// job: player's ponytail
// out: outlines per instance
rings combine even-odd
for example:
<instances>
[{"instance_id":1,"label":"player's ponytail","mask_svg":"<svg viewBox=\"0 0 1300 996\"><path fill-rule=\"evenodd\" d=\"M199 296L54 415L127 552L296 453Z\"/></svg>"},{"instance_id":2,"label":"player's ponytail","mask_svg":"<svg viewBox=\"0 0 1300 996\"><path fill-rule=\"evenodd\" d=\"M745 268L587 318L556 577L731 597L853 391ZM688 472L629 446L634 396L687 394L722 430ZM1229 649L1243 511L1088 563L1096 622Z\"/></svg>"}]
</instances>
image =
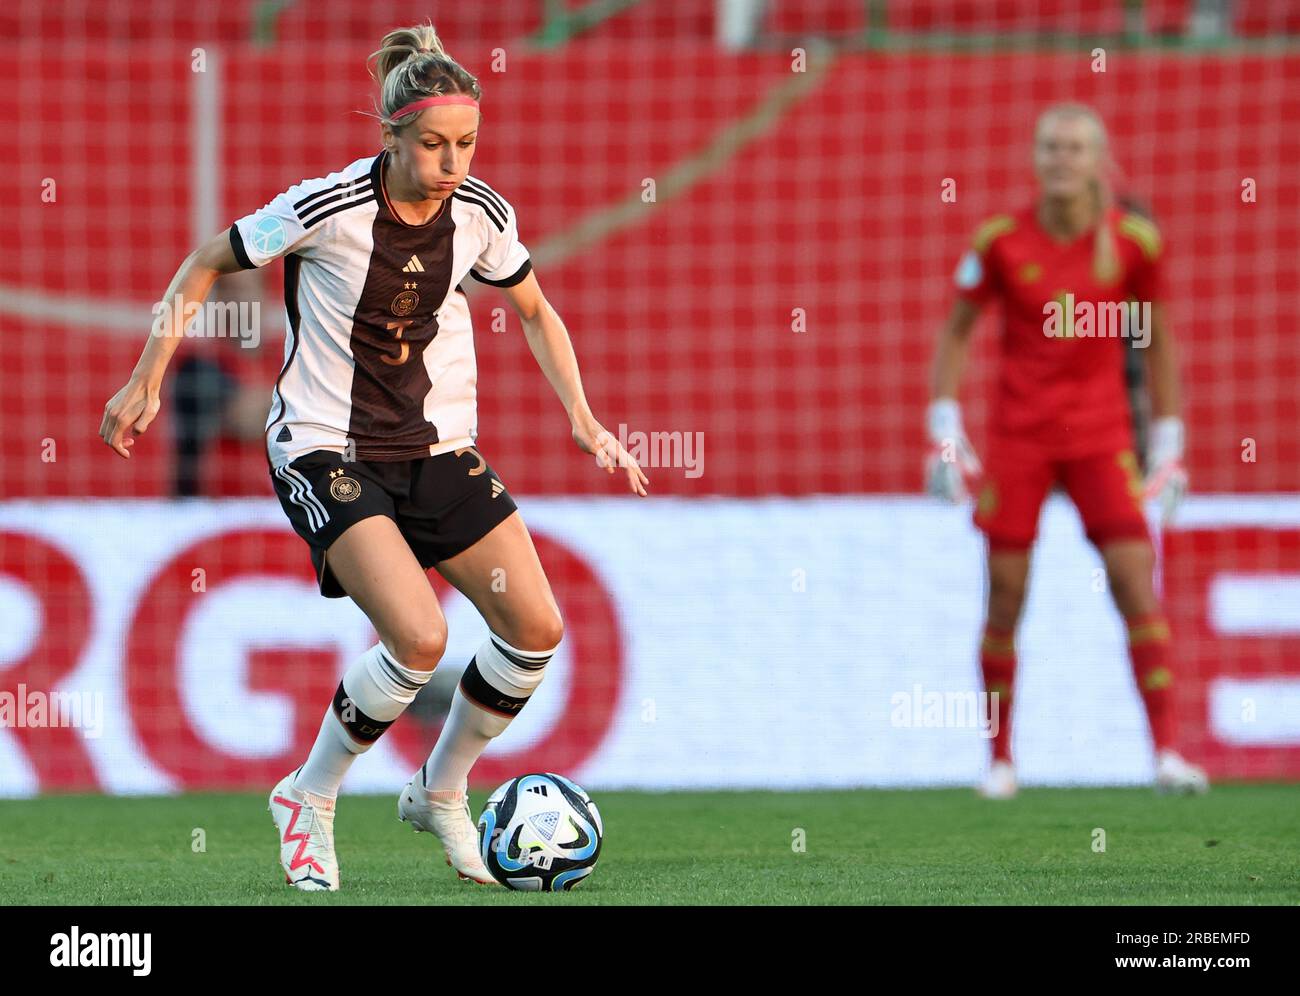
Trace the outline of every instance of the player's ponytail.
<instances>
[{"instance_id":1,"label":"player's ponytail","mask_svg":"<svg viewBox=\"0 0 1300 996\"><path fill-rule=\"evenodd\" d=\"M1093 274L1096 279L1104 284L1113 283L1120 275L1119 251L1116 239L1107 218L1112 202L1112 194L1104 183L1099 186L1097 212L1098 220L1094 238L1093 255Z\"/></svg>"},{"instance_id":2,"label":"player's ponytail","mask_svg":"<svg viewBox=\"0 0 1300 996\"><path fill-rule=\"evenodd\" d=\"M397 120L392 117L395 112L423 98L446 95L461 95L480 100L481 91L477 80L447 53L431 23L390 31L381 41L380 48L368 57L367 65L371 75L380 85L379 119L397 129L413 120L416 115L408 114Z\"/></svg>"}]
</instances>

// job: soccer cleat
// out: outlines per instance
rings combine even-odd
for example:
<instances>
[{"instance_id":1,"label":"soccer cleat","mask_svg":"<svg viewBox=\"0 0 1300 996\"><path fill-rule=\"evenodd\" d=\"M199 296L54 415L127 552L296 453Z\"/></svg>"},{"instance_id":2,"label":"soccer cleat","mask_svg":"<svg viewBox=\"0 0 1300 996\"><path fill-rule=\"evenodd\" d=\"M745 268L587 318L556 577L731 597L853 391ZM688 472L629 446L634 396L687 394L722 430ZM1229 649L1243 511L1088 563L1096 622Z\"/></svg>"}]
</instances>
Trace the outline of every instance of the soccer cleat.
<instances>
[{"instance_id":1,"label":"soccer cleat","mask_svg":"<svg viewBox=\"0 0 1300 996\"><path fill-rule=\"evenodd\" d=\"M428 791L423 766L418 775L413 777L399 796L398 815L401 821L410 823L416 832L431 832L440 839L448 865L455 869L460 878L482 884L499 884L484 864L478 849L478 834L469 810L467 790Z\"/></svg>"},{"instance_id":2,"label":"soccer cleat","mask_svg":"<svg viewBox=\"0 0 1300 996\"><path fill-rule=\"evenodd\" d=\"M339 870L334 848L334 800L297 790L293 785L296 771L281 780L269 795L268 806L280 838L280 860L287 884L304 891L337 891L339 886Z\"/></svg>"},{"instance_id":3,"label":"soccer cleat","mask_svg":"<svg viewBox=\"0 0 1300 996\"><path fill-rule=\"evenodd\" d=\"M1018 788L1014 766L1008 761L997 760L993 762L983 782L977 790L978 794L985 798L992 799L1011 799L1017 794Z\"/></svg>"},{"instance_id":4,"label":"soccer cleat","mask_svg":"<svg viewBox=\"0 0 1300 996\"><path fill-rule=\"evenodd\" d=\"M1204 794L1209 788L1208 777L1203 769L1190 763L1174 750L1165 749L1158 752L1156 763L1156 777L1155 786L1158 792L1171 793Z\"/></svg>"}]
</instances>

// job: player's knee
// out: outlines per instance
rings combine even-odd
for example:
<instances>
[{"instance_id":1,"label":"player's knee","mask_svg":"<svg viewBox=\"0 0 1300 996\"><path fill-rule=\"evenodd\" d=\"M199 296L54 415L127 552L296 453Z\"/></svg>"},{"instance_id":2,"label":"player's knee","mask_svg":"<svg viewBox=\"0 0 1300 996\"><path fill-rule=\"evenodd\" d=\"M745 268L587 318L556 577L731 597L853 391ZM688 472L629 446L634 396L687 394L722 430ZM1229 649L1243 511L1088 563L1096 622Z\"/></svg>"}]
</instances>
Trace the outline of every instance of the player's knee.
<instances>
[{"instance_id":1,"label":"player's knee","mask_svg":"<svg viewBox=\"0 0 1300 996\"><path fill-rule=\"evenodd\" d=\"M1151 577L1148 571L1127 568L1122 570L1112 570L1108 575L1112 596L1120 613L1126 617L1145 615L1158 610L1158 603L1155 595Z\"/></svg>"},{"instance_id":2,"label":"player's knee","mask_svg":"<svg viewBox=\"0 0 1300 996\"><path fill-rule=\"evenodd\" d=\"M1018 624L1022 606L1022 600L1004 599L1000 600L990 599L988 608L986 621L987 625L995 629L1010 631L1014 630Z\"/></svg>"},{"instance_id":3,"label":"player's knee","mask_svg":"<svg viewBox=\"0 0 1300 996\"><path fill-rule=\"evenodd\" d=\"M995 570L990 572L989 579L989 586L990 598L1002 601L1012 602L1018 605L1024 598L1027 586L1027 579L1025 575L1015 571L999 571Z\"/></svg>"},{"instance_id":4,"label":"player's knee","mask_svg":"<svg viewBox=\"0 0 1300 996\"><path fill-rule=\"evenodd\" d=\"M414 670L429 671L435 668L445 653L447 640L447 628L440 620L435 620L418 627L414 627L397 638L391 648L399 664Z\"/></svg>"},{"instance_id":5,"label":"player's knee","mask_svg":"<svg viewBox=\"0 0 1300 996\"><path fill-rule=\"evenodd\" d=\"M996 628L1013 629L1018 621L1022 609L1026 591L1026 585L1023 579L1004 577L1000 578L995 575L990 577L988 604L988 623Z\"/></svg>"},{"instance_id":6,"label":"player's knee","mask_svg":"<svg viewBox=\"0 0 1300 996\"><path fill-rule=\"evenodd\" d=\"M551 651L558 647L564 635L564 623L558 612L548 610L534 613L509 628L509 635L503 634L510 644L520 650L535 652Z\"/></svg>"}]
</instances>

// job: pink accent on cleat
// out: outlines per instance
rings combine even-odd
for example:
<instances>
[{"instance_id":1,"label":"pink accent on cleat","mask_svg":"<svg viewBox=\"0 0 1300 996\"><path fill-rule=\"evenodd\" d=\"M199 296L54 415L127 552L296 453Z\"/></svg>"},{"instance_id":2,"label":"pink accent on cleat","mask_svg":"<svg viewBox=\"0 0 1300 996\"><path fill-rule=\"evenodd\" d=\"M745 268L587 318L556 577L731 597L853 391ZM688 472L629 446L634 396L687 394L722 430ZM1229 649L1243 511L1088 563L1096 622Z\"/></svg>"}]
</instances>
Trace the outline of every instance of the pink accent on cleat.
<instances>
[{"instance_id":1,"label":"pink accent on cleat","mask_svg":"<svg viewBox=\"0 0 1300 996\"><path fill-rule=\"evenodd\" d=\"M291 871L308 865L324 877L325 871L313 857L308 856L304 857L304 852L309 842L309 835L305 833L294 833L293 831L302 808L301 804L278 795L273 797L272 801L285 806L291 810L291 816L284 833L282 843L286 844L297 841L298 845L289 869ZM292 881L286 873L286 882Z\"/></svg>"}]
</instances>

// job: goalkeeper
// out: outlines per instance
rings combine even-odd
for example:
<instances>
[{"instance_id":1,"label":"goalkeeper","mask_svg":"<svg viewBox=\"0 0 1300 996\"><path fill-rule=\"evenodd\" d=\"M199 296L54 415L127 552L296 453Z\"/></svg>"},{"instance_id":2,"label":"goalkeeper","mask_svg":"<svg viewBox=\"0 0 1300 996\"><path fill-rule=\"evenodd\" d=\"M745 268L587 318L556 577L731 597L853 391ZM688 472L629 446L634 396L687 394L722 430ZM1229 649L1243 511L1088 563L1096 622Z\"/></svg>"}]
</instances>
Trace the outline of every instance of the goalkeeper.
<instances>
[{"instance_id":1,"label":"goalkeeper","mask_svg":"<svg viewBox=\"0 0 1300 996\"><path fill-rule=\"evenodd\" d=\"M1101 552L1115 604L1126 622L1130 657L1154 743L1157 788L1204 792L1207 776L1175 750L1174 693L1170 634L1152 583L1155 557L1144 514L1143 498L1158 497L1167 521L1186 487L1175 345L1159 306L1162 245L1156 228L1148 219L1114 207L1106 180L1109 164L1106 133L1100 119L1086 106L1067 104L1049 108L1037 122L1033 151L1040 198L1019 213L996 216L981 225L955 273L957 299L939 340L927 423L932 449L927 469L927 490L957 503L976 491L974 522L987 538L988 603L980 659L985 689L998 694L999 725L982 795L1008 799L1018 788L1011 752L1011 707L1016 665L1015 632L1027 590L1029 559L1042 503L1053 486L1062 486L1077 507L1089 540ZM957 392L971 331L982 305L997 299L1004 311L987 465L982 468L963 430ZM1135 452L1124 370L1129 341L1145 353L1154 414L1144 480Z\"/></svg>"}]
</instances>

